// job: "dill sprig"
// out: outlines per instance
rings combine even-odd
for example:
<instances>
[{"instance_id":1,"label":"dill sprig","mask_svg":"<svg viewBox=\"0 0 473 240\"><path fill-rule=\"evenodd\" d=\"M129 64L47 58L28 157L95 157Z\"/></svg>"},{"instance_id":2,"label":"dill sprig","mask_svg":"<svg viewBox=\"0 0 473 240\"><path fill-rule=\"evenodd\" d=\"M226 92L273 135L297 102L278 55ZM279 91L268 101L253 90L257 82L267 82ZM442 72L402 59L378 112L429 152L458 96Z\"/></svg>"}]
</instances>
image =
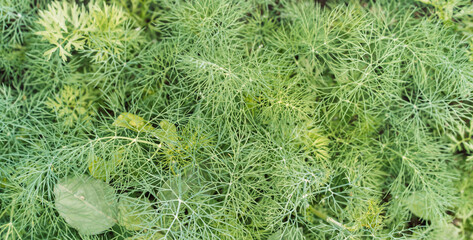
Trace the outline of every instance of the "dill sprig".
<instances>
[{"instance_id":1,"label":"dill sprig","mask_svg":"<svg viewBox=\"0 0 473 240\"><path fill-rule=\"evenodd\" d=\"M414 239L470 238L473 231L472 178L472 94L473 85L470 42L466 37L470 9L460 0L449 13L448 1L349 1L195 0L191 1L131 0L58 1L0 0L0 142L4 147L0 148L0 236L5 239L375 239Z\"/></svg>"}]
</instances>

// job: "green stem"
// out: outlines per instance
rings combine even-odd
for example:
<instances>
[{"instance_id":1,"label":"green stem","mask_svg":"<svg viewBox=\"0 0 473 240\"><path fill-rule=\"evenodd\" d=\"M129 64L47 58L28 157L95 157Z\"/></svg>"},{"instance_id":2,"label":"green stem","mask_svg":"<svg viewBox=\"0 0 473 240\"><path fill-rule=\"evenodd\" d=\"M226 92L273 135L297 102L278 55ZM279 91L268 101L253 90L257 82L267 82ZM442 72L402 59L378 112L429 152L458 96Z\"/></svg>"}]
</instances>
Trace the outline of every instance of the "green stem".
<instances>
[{"instance_id":1,"label":"green stem","mask_svg":"<svg viewBox=\"0 0 473 240\"><path fill-rule=\"evenodd\" d=\"M309 206L309 211L316 215L318 217L329 223L338 227L346 231L350 230L346 227L346 226L332 218L326 214L320 211L319 211L311 206Z\"/></svg>"}]
</instances>

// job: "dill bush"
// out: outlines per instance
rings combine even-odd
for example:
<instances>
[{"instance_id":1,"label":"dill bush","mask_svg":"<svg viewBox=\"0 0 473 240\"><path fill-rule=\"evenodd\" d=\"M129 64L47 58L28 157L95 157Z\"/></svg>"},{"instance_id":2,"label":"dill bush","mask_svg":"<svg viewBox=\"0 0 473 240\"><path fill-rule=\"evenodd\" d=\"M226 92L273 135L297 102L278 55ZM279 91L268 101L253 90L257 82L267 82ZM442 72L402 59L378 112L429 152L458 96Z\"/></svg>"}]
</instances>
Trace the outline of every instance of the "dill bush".
<instances>
[{"instance_id":1,"label":"dill bush","mask_svg":"<svg viewBox=\"0 0 473 240\"><path fill-rule=\"evenodd\" d=\"M404 0L400 1L306 1L248 0L244 1L184 0L0 0L0 238L5 239L373 239L466 239L473 237L473 106L472 45L469 31L472 12L467 1Z\"/></svg>"}]
</instances>

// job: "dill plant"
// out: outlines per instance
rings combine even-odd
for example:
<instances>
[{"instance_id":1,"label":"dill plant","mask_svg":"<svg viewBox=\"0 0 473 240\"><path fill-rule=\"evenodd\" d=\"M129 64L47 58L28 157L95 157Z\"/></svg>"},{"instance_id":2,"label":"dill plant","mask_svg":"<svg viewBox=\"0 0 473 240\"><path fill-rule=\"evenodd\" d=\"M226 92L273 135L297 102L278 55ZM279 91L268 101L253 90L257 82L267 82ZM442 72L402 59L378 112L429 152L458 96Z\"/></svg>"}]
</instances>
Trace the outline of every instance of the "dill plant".
<instances>
[{"instance_id":1,"label":"dill plant","mask_svg":"<svg viewBox=\"0 0 473 240\"><path fill-rule=\"evenodd\" d=\"M64 1L0 0L0 144L0 236L5 239L413 239L470 238L473 231L472 180L472 67L468 39L459 31L442 1L328 1L323 5L309 1L118 0ZM458 3L455 10L467 15L469 9ZM438 13L425 11L424 3L432 5Z\"/></svg>"}]
</instances>

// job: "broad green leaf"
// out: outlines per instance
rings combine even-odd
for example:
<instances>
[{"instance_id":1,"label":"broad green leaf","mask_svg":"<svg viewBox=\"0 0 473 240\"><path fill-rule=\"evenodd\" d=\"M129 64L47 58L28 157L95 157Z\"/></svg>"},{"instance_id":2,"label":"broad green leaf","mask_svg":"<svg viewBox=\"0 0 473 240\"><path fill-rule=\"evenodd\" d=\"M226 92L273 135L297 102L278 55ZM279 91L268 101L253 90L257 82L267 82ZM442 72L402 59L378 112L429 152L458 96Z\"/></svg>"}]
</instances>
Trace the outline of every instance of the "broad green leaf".
<instances>
[{"instance_id":1,"label":"broad green leaf","mask_svg":"<svg viewBox=\"0 0 473 240\"><path fill-rule=\"evenodd\" d=\"M113 126L122 127L135 131L139 132L144 131L142 132L146 132L155 131L154 127L152 127L150 123L149 123L141 117L140 116L125 112L125 113L120 114L115 121L114 120Z\"/></svg>"},{"instance_id":2,"label":"broad green leaf","mask_svg":"<svg viewBox=\"0 0 473 240\"><path fill-rule=\"evenodd\" d=\"M78 230L80 234L89 235L98 234L112 227L117 221L117 208L116 199L113 188L101 181L83 176L77 176L73 177L67 177L59 180L54 189L55 199L55 208L70 226Z\"/></svg>"},{"instance_id":3,"label":"broad green leaf","mask_svg":"<svg viewBox=\"0 0 473 240\"><path fill-rule=\"evenodd\" d=\"M111 155L109 159L105 160L103 158L99 157L92 153L89 155L88 164L88 168L90 173L93 177L97 179L106 181L110 176L114 174L122 161L123 157L124 149L122 148L120 149L119 149Z\"/></svg>"},{"instance_id":4,"label":"broad green leaf","mask_svg":"<svg viewBox=\"0 0 473 240\"><path fill-rule=\"evenodd\" d=\"M88 166L89 172L94 178L105 181L107 177L107 172L109 172L110 166L106 161L99 157L94 154L93 154L89 157Z\"/></svg>"},{"instance_id":5,"label":"broad green leaf","mask_svg":"<svg viewBox=\"0 0 473 240\"><path fill-rule=\"evenodd\" d=\"M449 239L453 240L460 239L466 239L462 237L461 236L461 227L456 226L452 223L450 223L444 222L446 223L441 223L436 225L434 229L432 234L430 235L431 239L441 239L445 240ZM471 239L471 236L467 239Z\"/></svg>"},{"instance_id":6,"label":"broad green leaf","mask_svg":"<svg viewBox=\"0 0 473 240\"><path fill-rule=\"evenodd\" d=\"M192 174L191 170L187 170L177 175L172 177L167 181L163 184L162 189L159 193L159 198L164 201L173 201L179 198L184 196L197 185L196 182L196 177Z\"/></svg>"},{"instance_id":7,"label":"broad green leaf","mask_svg":"<svg viewBox=\"0 0 473 240\"><path fill-rule=\"evenodd\" d=\"M151 234L151 233L147 235L145 235L135 236L126 238L126 240L163 240L168 239L170 238L166 238L163 234L159 233L155 233Z\"/></svg>"},{"instance_id":8,"label":"broad green leaf","mask_svg":"<svg viewBox=\"0 0 473 240\"><path fill-rule=\"evenodd\" d=\"M161 129L158 130L154 132L156 137L168 144L172 146L173 145L179 140L176 126L172 123L166 120L164 120L159 123Z\"/></svg>"},{"instance_id":9,"label":"broad green leaf","mask_svg":"<svg viewBox=\"0 0 473 240\"><path fill-rule=\"evenodd\" d=\"M150 206L150 201L136 198L125 197L121 197L118 205L119 211L118 220L119 224L123 226L129 230L141 230L146 223L150 221L152 216L148 213L154 209Z\"/></svg>"},{"instance_id":10,"label":"broad green leaf","mask_svg":"<svg viewBox=\"0 0 473 240\"><path fill-rule=\"evenodd\" d=\"M182 201L186 201L192 192L197 186L196 182L197 178L189 170L172 177L162 185L158 195L158 199L160 200L160 204L166 205L161 212L163 214L163 218L160 223L162 228L178 228L178 225L175 224L171 226L171 224L175 223L173 216L185 211L186 206L180 202Z\"/></svg>"},{"instance_id":11,"label":"broad green leaf","mask_svg":"<svg viewBox=\"0 0 473 240\"><path fill-rule=\"evenodd\" d=\"M407 205L407 208L415 215L423 219L427 220L431 220L431 215L429 210L430 206L429 202L431 201L427 198L427 193L420 191L417 192L415 192L409 196L406 201Z\"/></svg>"},{"instance_id":12,"label":"broad green leaf","mask_svg":"<svg viewBox=\"0 0 473 240\"><path fill-rule=\"evenodd\" d=\"M290 227L283 230L279 230L273 234L268 237L268 240L300 240L305 239L303 236L301 228L291 227Z\"/></svg>"},{"instance_id":13,"label":"broad green leaf","mask_svg":"<svg viewBox=\"0 0 473 240\"><path fill-rule=\"evenodd\" d=\"M186 183L184 179L180 178L172 178L170 179L164 183L162 187L163 189L159 194L160 199L164 201L174 201L184 194L189 190L189 186Z\"/></svg>"}]
</instances>

